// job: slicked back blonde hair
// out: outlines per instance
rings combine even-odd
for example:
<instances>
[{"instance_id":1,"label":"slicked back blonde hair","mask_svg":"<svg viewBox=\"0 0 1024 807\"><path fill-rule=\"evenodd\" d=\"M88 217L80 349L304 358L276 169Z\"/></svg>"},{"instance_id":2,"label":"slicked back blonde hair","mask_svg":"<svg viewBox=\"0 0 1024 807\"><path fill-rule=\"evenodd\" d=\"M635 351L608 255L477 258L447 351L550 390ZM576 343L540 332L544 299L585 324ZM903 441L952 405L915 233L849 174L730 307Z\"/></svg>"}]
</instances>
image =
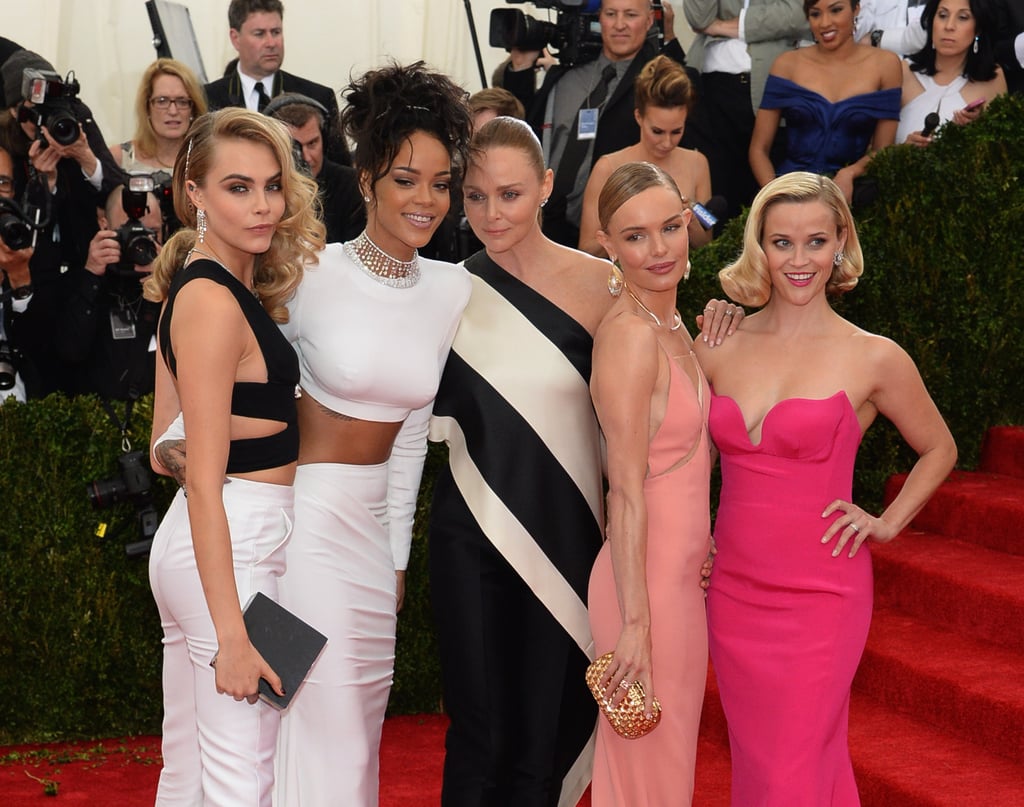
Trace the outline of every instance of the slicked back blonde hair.
<instances>
[{"instance_id":1,"label":"slicked back blonde hair","mask_svg":"<svg viewBox=\"0 0 1024 807\"><path fill-rule=\"evenodd\" d=\"M743 305L761 306L768 302L771 294L771 282L766 255L762 245L767 214L771 207L780 203L797 203L822 202L834 213L838 234L846 236L842 263L834 267L826 288L827 294L840 295L854 288L863 272L863 257L852 214L842 192L834 182L827 177L808 172L792 172L776 178L764 186L754 199L745 226L742 253L737 260L719 272L719 278L722 288L729 297Z\"/></svg>"}]
</instances>

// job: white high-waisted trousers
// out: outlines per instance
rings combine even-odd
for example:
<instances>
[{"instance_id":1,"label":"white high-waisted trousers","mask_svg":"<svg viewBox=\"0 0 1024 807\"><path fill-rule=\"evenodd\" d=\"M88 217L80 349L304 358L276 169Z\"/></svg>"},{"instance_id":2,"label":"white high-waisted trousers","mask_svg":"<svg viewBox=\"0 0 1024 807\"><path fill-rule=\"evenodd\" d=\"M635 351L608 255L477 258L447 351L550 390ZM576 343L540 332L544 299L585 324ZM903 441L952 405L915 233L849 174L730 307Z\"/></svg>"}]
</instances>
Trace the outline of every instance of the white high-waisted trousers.
<instances>
[{"instance_id":1,"label":"white high-waisted trousers","mask_svg":"<svg viewBox=\"0 0 1024 807\"><path fill-rule=\"evenodd\" d=\"M215 673L210 663L217 651L217 640L196 566L185 494L179 491L156 533L150 556L150 580L164 631L163 693L164 709L162 752L164 762L156 798L156 807L271 807L274 755L280 713L260 700L254 705L216 692ZM230 530L236 584L241 606L257 591L277 600L278 579L284 568L284 547L290 536L293 513L293 488L288 486L232 478L224 486L223 498Z\"/></svg>"},{"instance_id":2,"label":"white high-waisted trousers","mask_svg":"<svg viewBox=\"0 0 1024 807\"><path fill-rule=\"evenodd\" d=\"M378 803L380 736L393 676L396 627L396 578L386 519L387 464L365 466L326 463L299 465L295 481L296 529L287 551L287 570L280 582L280 602L326 635L328 643L283 717L278 742L275 794L276 807L376 807Z\"/></svg>"}]
</instances>

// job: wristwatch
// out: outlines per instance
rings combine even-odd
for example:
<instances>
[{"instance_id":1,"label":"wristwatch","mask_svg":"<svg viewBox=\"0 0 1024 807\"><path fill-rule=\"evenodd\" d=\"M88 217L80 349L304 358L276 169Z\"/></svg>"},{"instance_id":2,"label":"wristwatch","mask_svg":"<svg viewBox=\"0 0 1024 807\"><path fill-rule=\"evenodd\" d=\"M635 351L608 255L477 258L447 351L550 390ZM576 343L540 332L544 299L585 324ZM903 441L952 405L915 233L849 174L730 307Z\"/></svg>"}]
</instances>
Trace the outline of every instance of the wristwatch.
<instances>
[{"instance_id":1,"label":"wristwatch","mask_svg":"<svg viewBox=\"0 0 1024 807\"><path fill-rule=\"evenodd\" d=\"M11 289L11 298L14 300L23 300L29 298L33 293L33 289L31 284L27 284L25 285Z\"/></svg>"},{"instance_id":2,"label":"wristwatch","mask_svg":"<svg viewBox=\"0 0 1024 807\"><path fill-rule=\"evenodd\" d=\"M884 31L879 29L871 31L870 38L870 42L873 47L879 47L881 42Z\"/></svg>"}]
</instances>

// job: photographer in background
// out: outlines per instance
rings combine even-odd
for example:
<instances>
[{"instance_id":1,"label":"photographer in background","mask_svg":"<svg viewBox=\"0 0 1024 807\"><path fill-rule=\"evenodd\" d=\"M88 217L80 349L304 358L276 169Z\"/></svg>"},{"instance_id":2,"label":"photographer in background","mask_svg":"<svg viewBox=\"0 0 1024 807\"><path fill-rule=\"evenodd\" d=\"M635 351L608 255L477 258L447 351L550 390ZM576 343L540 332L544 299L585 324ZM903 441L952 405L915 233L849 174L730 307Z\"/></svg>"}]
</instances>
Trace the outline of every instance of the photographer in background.
<instances>
[{"instance_id":1,"label":"photographer in background","mask_svg":"<svg viewBox=\"0 0 1024 807\"><path fill-rule=\"evenodd\" d=\"M0 210L0 402L12 396L19 401L41 397L60 386L64 376L52 350L51 328L55 314L53 285L36 292L33 286L30 265L35 252L31 244L31 229L4 206ZM8 151L0 146L0 198L14 202L13 161Z\"/></svg>"},{"instance_id":2,"label":"photographer in background","mask_svg":"<svg viewBox=\"0 0 1024 807\"><path fill-rule=\"evenodd\" d=\"M59 318L55 328L58 353L71 367L71 392L78 394L95 394L107 399L130 400L154 391L155 331L161 305L143 299L142 283L150 274L161 244L161 212L157 198L151 191L152 179L146 175L132 178L131 183L142 190L118 187L108 195L105 207L96 213L99 230L92 239L83 265L71 269L63 276Z\"/></svg>"},{"instance_id":3,"label":"photographer in background","mask_svg":"<svg viewBox=\"0 0 1024 807\"><path fill-rule=\"evenodd\" d=\"M264 113L284 123L288 128L296 148L297 156L301 156L310 176L316 180L322 208L321 218L327 229L326 243L347 241L359 236L366 224L366 211L354 169L334 162L325 156L325 136L329 110L316 100L298 93L285 93L274 98L264 109Z\"/></svg>"},{"instance_id":4,"label":"photographer in background","mask_svg":"<svg viewBox=\"0 0 1024 807\"><path fill-rule=\"evenodd\" d=\"M553 240L575 248L578 242L583 193L595 159L639 142L640 132L635 116L634 81L641 68L660 52L656 38L649 37L655 17L651 0L602 0L599 15L602 45L598 58L571 66L559 65L548 70L541 88L535 91L535 64L542 52L511 49L511 60L505 71L503 86L523 102L527 120L543 143L546 164L555 171L554 188L544 210L543 232ZM674 33L674 11L668 3L664 3L664 43L660 51L685 66L685 55ZM700 78L694 74L690 77L696 82Z\"/></svg>"}]
</instances>

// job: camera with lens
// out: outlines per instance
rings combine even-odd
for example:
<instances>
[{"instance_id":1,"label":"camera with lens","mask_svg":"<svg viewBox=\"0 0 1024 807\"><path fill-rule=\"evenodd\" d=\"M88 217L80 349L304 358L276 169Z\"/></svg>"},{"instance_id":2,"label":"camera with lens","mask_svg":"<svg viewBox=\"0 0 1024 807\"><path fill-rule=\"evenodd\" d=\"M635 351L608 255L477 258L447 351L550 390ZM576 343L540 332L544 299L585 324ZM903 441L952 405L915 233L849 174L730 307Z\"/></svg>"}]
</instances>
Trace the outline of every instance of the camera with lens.
<instances>
[{"instance_id":1,"label":"camera with lens","mask_svg":"<svg viewBox=\"0 0 1024 807\"><path fill-rule=\"evenodd\" d=\"M128 556L142 555L148 552L159 523L159 517L151 496L152 474L146 466L143 453L138 451L127 451L118 457L119 471L117 476L103 480L97 480L87 483L87 495L93 507L99 511L123 502L134 504L140 539L125 546Z\"/></svg>"},{"instance_id":2,"label":"camera with lens","mask_svg":"<svg viewBox=\"0 0 1024 807\"><path fill-rule=\"evenodd\" d=\"M26 68L23 73L22 86L22 97L32 102L33 107L20 107L18 118L20 122L30 122L39 127L46 127L52 139L61 145L68 146L76 142L80 135L80 125L72 103L78 96L80 85L71 71L64 80L54 71ZM40 130L37 137L43 148L48 143Z\"/></svg>"},{"instance_id":3,"label":"camera with lens","mask_svg":"<svg viewBox=\"0 0 1024 807\"><path fill-rule=\"evenodd\" d=\"M119 262L108 266L108 270L120 277L138 278L135 266L146 266L152 263L158 254L157 231L144 225L141 220L146 214L149 202L149 194L155 191L156 185L154 178L150 175L133 175L122 189L121 200L123 210L129 219L116 230L117 240L121 248L121 258Z\"/></svg>"},{"instance_id":4,"label":"camera with lens","mask_svg":"<svg viewBox=\"0 0 1024 807\"><path fill-rule=\"evenodd\" d=\"M492 47L538 51L548 47L556 50L560 62L568 66L596 58L601 53L602 43L598 14L601 0L532 0L534 7L554 9L557 13L555 22L537 20L517 9L493 9L490 18L489 41ZM505 2L519 4L526 0L506 0Z\"/></svg>"},{"instance_id":5,"label":"camera with lens","mask_svg":"<svg viewBox=\"0 0 1024 807\"><path fill-rule=\"evenodd\" d=\"M23 249L33 245L35 228L30 219L14 200L4 198L0 198L0 238L9 250L15 251Z\"/></svg>"},{"instance_id":6,"label":"camera with lens","mask_svg":"<svg viewBox=\"0 0 1024 807\"><path fill-rule=\"evenodd\" d=\"M20 352L5 340L0 340L0 391L9 390L15 386L19 360L21 359Z\"/></svg>"}]
</instances>

